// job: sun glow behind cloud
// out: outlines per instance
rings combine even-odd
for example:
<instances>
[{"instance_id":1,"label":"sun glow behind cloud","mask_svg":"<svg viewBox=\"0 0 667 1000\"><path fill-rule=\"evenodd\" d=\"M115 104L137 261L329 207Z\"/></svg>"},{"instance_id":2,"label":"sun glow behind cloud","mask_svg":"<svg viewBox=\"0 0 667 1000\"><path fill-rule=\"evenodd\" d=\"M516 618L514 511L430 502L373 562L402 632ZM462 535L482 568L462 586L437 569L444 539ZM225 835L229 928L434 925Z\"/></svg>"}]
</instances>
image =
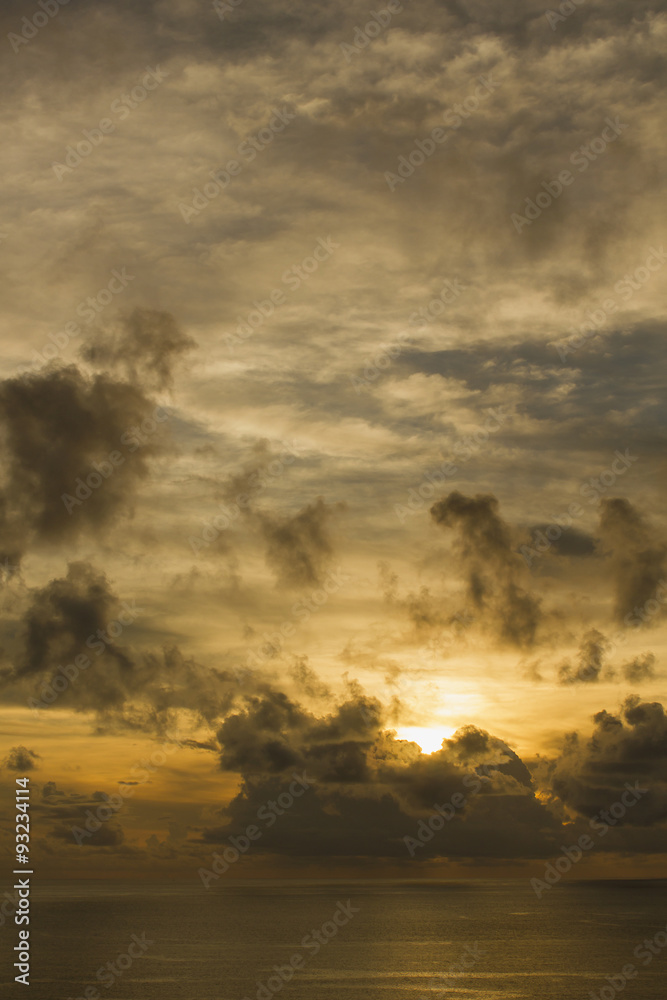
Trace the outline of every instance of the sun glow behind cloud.
<instances>
[{"instance_id":1,"label":"sun glow behind cloud","mask_svg":"<svg viewBox=\"0 0 667 1000\"><path fill-rule=\"evenodd\" d=\"M456 731L454 727L440 726L436 727L403 727L397 731L397 738L412 741L418 744L424 754L430 754L441 750L443 740L450 738Z\"/></svg>"}]
</instances>

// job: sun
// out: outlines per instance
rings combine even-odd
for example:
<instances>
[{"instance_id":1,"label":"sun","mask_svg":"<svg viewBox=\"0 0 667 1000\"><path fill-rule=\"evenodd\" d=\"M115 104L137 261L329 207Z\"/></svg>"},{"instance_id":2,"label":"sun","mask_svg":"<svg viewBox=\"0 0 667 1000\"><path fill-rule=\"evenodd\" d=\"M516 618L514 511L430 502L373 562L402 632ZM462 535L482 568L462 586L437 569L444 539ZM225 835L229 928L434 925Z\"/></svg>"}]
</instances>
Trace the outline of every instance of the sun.
<instances>
[{"instance_id":1,"label":"sun","mask_svg":"<svg viewBox=\"0 0 667 1000\"><path fill-rule=\"evenodd\" d=\"M404 727L397 730L397 738L412 741L418 744L424 754L431 754L440 750L443 740L451 737L456 730L452 727L442 726L434 727Z\"/></svg>"}]
</instances>

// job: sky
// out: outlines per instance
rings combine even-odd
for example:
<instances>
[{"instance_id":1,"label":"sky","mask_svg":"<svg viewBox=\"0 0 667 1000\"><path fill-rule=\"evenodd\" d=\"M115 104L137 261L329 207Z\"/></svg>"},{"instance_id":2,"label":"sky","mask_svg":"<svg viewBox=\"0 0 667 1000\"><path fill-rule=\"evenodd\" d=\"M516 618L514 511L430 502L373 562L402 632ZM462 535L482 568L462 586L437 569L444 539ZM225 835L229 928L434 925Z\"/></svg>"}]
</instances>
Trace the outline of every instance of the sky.
<instances>
[{"instance_id":1,"label":"sky","mask_svg":"<svg viewBox=\"0 0 667 1000\"><path fill-rule=\"evenodd\" d=\"M0 796L5 854L13 842L12 796L17 776L31 778L34 863L51 876L190 878L251 826L260 832L226 876L525 877L588 832L595 842L581 866L587 877L663 875L667 782L666 674L667 529L664 511L664 122L660 116L667 18L656 0L582 0L548 9L536 0L429 0L372 8L357 2L151 0L145 3L45 0L46 7L8 0L2 8L2 158L0 400ZM438 806L447 806L443 827L416 843Z\"/></svg>"}]
</instances>

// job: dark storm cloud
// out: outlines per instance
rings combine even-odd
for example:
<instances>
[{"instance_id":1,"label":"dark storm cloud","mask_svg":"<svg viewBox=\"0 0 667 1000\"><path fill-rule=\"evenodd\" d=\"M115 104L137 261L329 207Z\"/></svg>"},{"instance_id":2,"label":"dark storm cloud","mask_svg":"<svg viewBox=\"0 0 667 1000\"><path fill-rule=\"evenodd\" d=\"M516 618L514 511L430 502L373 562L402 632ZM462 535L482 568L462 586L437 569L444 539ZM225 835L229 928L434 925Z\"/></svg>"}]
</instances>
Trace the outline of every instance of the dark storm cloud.
<instances>
[{"instance_id":1,"label":"dark storm cloud","mask_svg":"<svg viewBox=\"0 0 667 1000\"><path fill-rule=\"evenodd\" d=\"M238 688L238 680L233 671L201 664L194 658L186 655L176 647L166 647L158 653L146 653L136 656L132 685L128 687L127 698L148 706L139 717L139 723L150 731L163 734L169 724L175 725L177 710L184 709L191 712L196 723L211 725L226 714L234 702Z\"/></svg>"},{"instance_id":2,"label":"dark storm cloud","mask_svg":"<svg viewBox=\"0 0 667 1000\"><path fill-rule=\"evenodd\" d=\"M518 646L529 646L534 642L541 615L539 601L524 590L520 582L525 573L523 565L516 553L510 528L498 515L498 500L492 495L478 495L472 498L455 491L431 507L431 516L438 526L455 530L458 534L456 545L466 579L469 598L479 613L489 615L502 640Z\"/></svg>"},{"instance_id":3,"label":"dark storm cloud","mask_svg":"<svg viewBox=\"0 0 667 1000\"><path fill-rule=\"evenodd\" d=\"M622 666L622 674L629 683L634 684L645 682L655 679L656 675L655 666L656 658L653 653L648 652L640 655Z\"/></svg>"},{"instance_id":4,"label":"dark storm cloud","mask_svg":"<svg viewBox=\"0 0 667 1000\"><path fill-rule=\"evenodd\" d=\"M35 592L23 622L23 654L16 668L16 680L42 674L53 669L57 664L72 662L78 654L92 646L85 646L91 635L96 640L98 630L104 631L120 612L120 603L111 590L104 574L97 572L87 563L70 563L66 578L53 580L43 588ZM106 643L106 655L114 659L122 668L129 669L130 662L123 650L112 642Z\"/></svg>"},{"instance_id":5,"label":"dark storm cloud","mask_svg":"<svg viewBox=\"0 0 667 1000\"><path fill-rule=\"evenodd\" d=\"M128 316L101 330L87 340L81 351L81 356L92 365L106 370L113 369L121 373L128 382L147 388L161 390L172 387L174 376L174 367L184 354L196 346L195 341L182 332L171 314L150 309L137 308Z\"/></svg>"},{"instance_id":6,"label":"dark storm cloud","mask_svg":"<svg viewBox=\"0 0 667 1000\"><path fill-rule=\"evenodd\" d=\"M582 638L579 650L578 665L573 667L570 663L563 664L559 669L559 680L561 684L597 683L601 678L606 654L609 648L610 644L603 634L596 629L590 629Z\"/></svg>"},{"instance_id":7,"label":"dark storm cloud","mask_svg":"<svg viewBox=\"0 0 667 1000\"><path fill-rule=\"evenodd\" d=\"M327 716L317 718L281 693L268 690L247 700L245 708L228 717L218 733L223 768L238 771L244 778L241 791L225 810L227 824L205 830L202 839L216 844L256 820L260 808L286 790L295 774L304 775L310 786L263 836L261 850L303 858L331 857L409 858L404 838L415 834L418 822L438 803L444 804L461 795L465 800L441 836L429 843L417 857L490 857L539 856L550 850L559 825L535 798L530 773L518 756L502 741L473 726L464 727L435 754L421 755L417 746L383 730L383 712L379 703L359 690Z\"/></svg>"},{"instance_id":8,"label":"dark storm cloud","mask_svg":"<svg viewBox=\"0 0 667 1000\"><path fill-rule=\"evenodd\" d=\"M614 617L620 622L637 627L650 620L656 621L656 614L663 610L657 598L666 587L662 586L667 574L667 546L657 531L650 526L639 512L628 500L621 498L602 499L600 520L601 552L608 557L615 588Z\"/></svg>"},{"instance_id":9,"label":"dark storm cloud","mask_svg":"<svg viewBox=\"0 0 667 1000\"><path fill-rule=\"evenodd\" d=\"M130 512L136 487L149 473L149 459L163 452L162 426L150 417L156 406L136 386L113 380L106 375L87 376L73 366L8 379L0 385L0 445L3 461L2 490L0 494L0 545L3 555L16 561L31 542L60 544L78 536L83 531L94 532L108 528L122 512ZM134 429L148 419L155 432L140 440ZM95 488L79 483L94 475ZM123 460L114 466L109 457L113 452Z\"/></svg>"},{"instance_id":10,"label":"dark storm cloud","mask_svg":"<svg viewBox=\"0 0 667 1000\"><path fill-rule=\"evenodd\" d=\"M26 772L35 770L39 766L35 763L41 756L35 752L23 746L12 747L7 757L2 761L2 766L10 770L18 772Z\"/></svg>"},{"instance_id":11,"label":"dark storm cloud","mask_svg":"<svg viewBox=\"0 0 667 1000\"><path fill-rule=\"evenodd\" d=\"M224 716L232 705L238 685L232 672L205 666L184 655L177 647L165 647L158 652L138 650L132 642L132 630L149 612L134 601L123 601L114 593L105 575L86 563L70 563L66 577L52 580L48 585L33 592L19 629L19 641L13 669L5 670L0 677L5 701L28 703L42 711L72 708L78 711L96 713L98 726L106 730L125 729L162 734L175 725L178 709L189 711L198 724L210 724Z\"/></svg>"},{"instance_id":12,"label":"dark storm cloud","mask_svg":"<svg viewBox=\"0 0 667 1000\"><path fill-rule=\"evenodd\" d=\"M245 712L234 714L225 720L217 736L222 747L221 764L223 768L246 772L250 774L279 772L296 765L299 759L284 734L291 734L308 726L311 716L281 692L267 691L263 696L257 695L250 699Z\"/></svg>"},{"instance_id":13,"label":"dark storm cloud","mask_svg":"<svg viewBox=\"0 0 667 1000\"><path fill-rule=\"evenodd\" d=\"M635 695L626 700L618 715L602 710L594 716L595 728L590 739L585 742L575 735L566 742L562 755L555 761L551 782L553 790L561 801L585 817L592 817L618 800L627 783L637 781L646 791L623 819L623 823L632 826L649 826L667 819L667 718L660 703L643 703Z\"/></svg>"},{"instance_id":14,"label":"dark storm cloud","mask_svg":"<svg viewBox=\"0 0 667 1000\"><path fill-rule=\"evenodd\" d=\"M487 792L519 794L523 788L529 794L532 790L532 782L530 774L524 763L504 742L470 724L461 728L452 738L444 741L442 750L432 754L413 756L407 768L399 765L399 759L384 758L377 768L376 780L382 783L386 782L409 808L418 810L426 808L441 794L449 798L461 787L463 773L482 775Z\"/></svg>"},{"instance_id":15,"label":"dark storm cloud","mask_svg":"<svg viewBox=\"0 0 667 1000\"><path fill-rule=\"evenodd\" d=\"M320 585L335 553L329 525L332 518L345 507L341 504L328 504L320 497L291 517L281 519L269 514L261 514L261 530L267 545L266 554L267 562L276 574L279 582L289 587L300 588Z\"/></svg>"}]
</instances>

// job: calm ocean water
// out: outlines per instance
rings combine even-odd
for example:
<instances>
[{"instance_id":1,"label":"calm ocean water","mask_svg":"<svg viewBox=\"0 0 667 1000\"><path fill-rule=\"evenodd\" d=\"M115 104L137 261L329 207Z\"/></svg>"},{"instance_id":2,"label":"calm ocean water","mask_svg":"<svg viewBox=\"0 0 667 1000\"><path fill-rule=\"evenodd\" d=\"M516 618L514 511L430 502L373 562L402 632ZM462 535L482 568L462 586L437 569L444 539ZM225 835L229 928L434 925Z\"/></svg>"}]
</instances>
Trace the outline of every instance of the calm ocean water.
<instances>
[{"instance_id":1,"label":"calm ocean water","mask_svg":"<svg viewBox=\"0 0 667 1000\"><path fill-rule=\"evenodd\" d=\"M666 882L561 883L539 902L527 882L236 881L204 889L199 884L55 883L33 892L31 925L33 949L31 988L13 985L8 956L17 928L7 923L0 931L2 996L57 1000L84 997L86 988L97 986L99 997L120 1000L255 1000L261 984L272 981L259 995L268 1000L276 991L287 1000L492 1000L499 998L530 1000L585 1000L628 962L636 963L641 973L623 989L623 1000L665 1000L667 949L644 969L632 953L635 947L667 926ZM133 934L139 939L131 966L106 987L96 980L97 969L127 954ZM285 966L295 954L304 962L286 983L276 977L273 965ZM339 929L331 921L336 911L349 900L356 910ZM325 928L317 955L312 932ZM447 971L464 960L469 967L454 975Z\"/></svg>"}]
</instances>

